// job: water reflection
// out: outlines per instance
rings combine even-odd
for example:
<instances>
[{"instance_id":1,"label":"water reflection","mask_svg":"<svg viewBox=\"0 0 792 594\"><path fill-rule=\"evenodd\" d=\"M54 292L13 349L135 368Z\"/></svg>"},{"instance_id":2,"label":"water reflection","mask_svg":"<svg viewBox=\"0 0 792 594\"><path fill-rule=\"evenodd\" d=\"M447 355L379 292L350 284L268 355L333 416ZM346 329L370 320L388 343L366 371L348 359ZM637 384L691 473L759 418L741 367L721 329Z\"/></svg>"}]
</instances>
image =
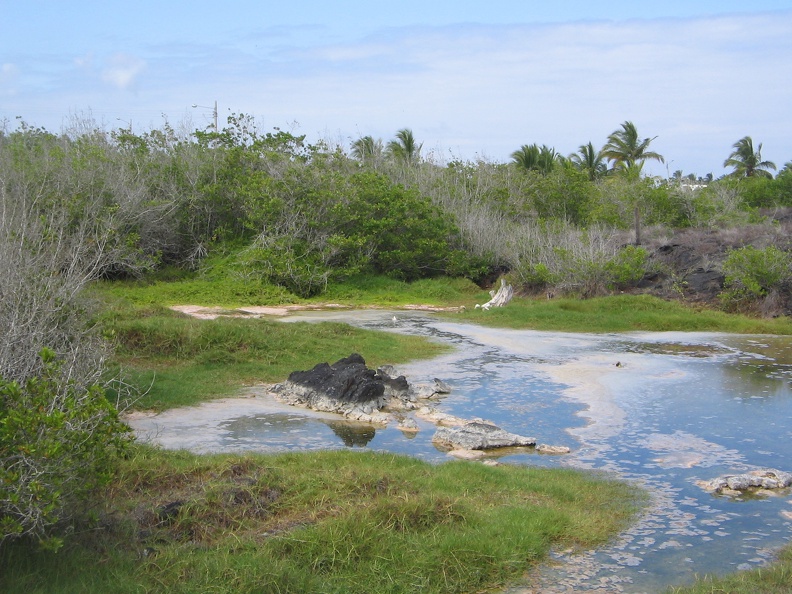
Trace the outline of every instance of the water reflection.
<instances>
[{"instance_id":1,"label":"water reflection","mask_svg":"<svg viewBox=\"0 0 792 594\"><path fill-rule=\"evenodd\" d=\"M338 436L346 447L364 447L374 439L376 432L374 428L368 425L344 421L335 421L325 420L324 423L330 427L334 434Z\"/></svg>"},{"instance_id":2,"label":"water reflection","mask_svg":"<svg viewBox=\"0 0 792 594\"><path fill-rule=\"evenodd\" d=\"M769 497L736 499L708 495L695 482L760 466L792 471L792 342L786 337L732 336L702 333L650 333L595 335L493 329L447 321L419 312L310 312L289 318L293 321L334 319L363 327L425 336L454 345L457 350L432 360L400 366L399 371L415 382L428 382L437 376L451 386L453 392L437 404L441 410L461 417L484 417L515 433L535 436L542 442L572 447L568 456L541 456L529 449L497 453L503 462L547 466L567 466L604 470L645 486L653 495L650 510L611 546L572 557L559 554L558 565L537 576L543 592L564 591L657 592L669 585L691 582L695 574L719 573L763 565L792 534L792 506L788 492ZM178 438L167 433L180 425L176 414L160 425L158 437L175 447L196 447L188 438L200 430L199 451L243 449L263 450L359 447L405 453L437 462L447 458L431 444L433 426L419 421L419 433L406 435L394 427L374 430L348 424L336 418L269 410L223 411L219 407L189 425Z\"/></svg>"}]
</instances>

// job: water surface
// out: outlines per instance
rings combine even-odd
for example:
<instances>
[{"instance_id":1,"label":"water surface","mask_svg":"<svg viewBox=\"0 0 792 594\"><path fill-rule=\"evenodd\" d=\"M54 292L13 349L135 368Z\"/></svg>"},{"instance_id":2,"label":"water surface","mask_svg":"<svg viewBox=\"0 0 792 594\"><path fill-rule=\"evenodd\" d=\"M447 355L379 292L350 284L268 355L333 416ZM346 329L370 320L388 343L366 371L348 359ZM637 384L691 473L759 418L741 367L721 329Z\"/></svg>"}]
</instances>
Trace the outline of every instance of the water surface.
<instances>
[{"instance_id":1,"label":"water surface","mask_svg":"<svg viewBox=\"0 0 792 594\"><path fill-rule=\"evenodd\" d=\"M503 462L547 466L565 466L606 471L644 486L653 494L652 504L640 520L608 547L571 556L556 551L557 564L531 578L542 583L540 591L659 592L668 585L691 583L696 574L718 574L765 565L776 549L792 538L792 502L789 491L765 497L731 497L709 495L695 481L764 466L792 471L792 340L786 337L742 336L707 333L640 333L599 335L494 329L446 321L422 312L345 311L304 313L287 317L284 321L337 320L363 327L427 336L456 346L454 353L398 367L414 384L441 378L453 391L437 403L438 409L458 416L487 418L510 431L536 437L540 443L569 446L573 452L564 456L540 455L531 450L511 450L500 458ZM198 451L271 451L336 447L367 448L405 453L435 462L447 457L431 445L432 425L420 421L418 435L346 422L330 415L261 406L261 398L213 403L199 412L170 411L163 417L141 420L138 428L167 447L185 447ZM525 591L518 585L509 592Z\"/></svg>"}]
</instances>

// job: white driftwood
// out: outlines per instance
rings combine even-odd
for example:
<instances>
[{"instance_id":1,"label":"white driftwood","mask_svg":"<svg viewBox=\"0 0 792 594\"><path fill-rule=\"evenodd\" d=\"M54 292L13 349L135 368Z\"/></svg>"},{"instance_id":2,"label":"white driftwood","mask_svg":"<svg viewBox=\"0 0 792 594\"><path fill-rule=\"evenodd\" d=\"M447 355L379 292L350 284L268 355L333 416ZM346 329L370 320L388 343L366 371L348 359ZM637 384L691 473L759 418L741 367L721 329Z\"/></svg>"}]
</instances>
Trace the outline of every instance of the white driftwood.
<instances>
[{"instance_id":1,"label":"white driftwood","mask_svg":"<svg viewBox=\"0 0 792 594\"><path fill-rule=\"evenodd\" d=\"M501 278L501 285L498 291L489 291L492 299L483 305L476 304L475 309L488 310L493 307L501 307L506 305L513 297L513 288L511 285L507 285L505 279Z\"/></svg>"}]
</instances>

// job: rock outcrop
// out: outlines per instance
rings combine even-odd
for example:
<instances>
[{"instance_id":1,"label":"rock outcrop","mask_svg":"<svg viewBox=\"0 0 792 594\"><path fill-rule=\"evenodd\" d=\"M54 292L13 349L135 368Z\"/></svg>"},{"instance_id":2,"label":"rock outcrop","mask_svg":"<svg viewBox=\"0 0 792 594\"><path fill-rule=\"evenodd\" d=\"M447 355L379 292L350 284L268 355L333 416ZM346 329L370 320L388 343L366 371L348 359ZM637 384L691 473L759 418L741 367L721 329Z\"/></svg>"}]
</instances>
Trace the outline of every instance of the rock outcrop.
<instances>
[{"instance_id":1,"label":"rock outcrop","mask_svg":"<svg viewBox=\"0 0 792 594\"><path fill-rule=\"evenodd\" d=\"M507 447L515 447L536 446L536 438L522 436L508 432L493 424L481 421L470 421L459 427L454 428L446 427L439 427L432 439L434 444L453 450L483 450Z\"/></svg>"},{"instance_id":2,"label":"rock outcrop","mask_svg":"<svg viewBox=\"0 0 792 594\"><path fill-rule=\"evenodd\" d=\"M699 486L709 492L729 494L752 490L774 490L786 488L792 485L792 473L771 469L759 469L742 474L724 475L708 481L699 482Z\"/></svg>"},{"instance_id":3,"label":"rock outcrop","mask_svg":"<svg viewBox=\"0 0 792 594\"><path fill-rule=\"evenodd\" d=\"M404 376L392 377L383 371L369 369L361 355L354 353L331 365L327 363L320 363L310 370L292 372L286 382L273 386L272 391L282 401L291 405L301 406L315 410L338 413L352 419L379 424L387 424L389 417L378 412L395 399L404 403L415 399Z\"/></svg>"},{"instance_id":4,"label":"rock outcrop","mask_svg":"<svg viewBox=\"0 0 792 594\"><path fill-rule=\"evenodd\" d=\"M395 420L399 429L409 434L419 430L416 419L428 421L439 427L432 440L438 448L456 451L478 451L509 447L536 447L537 451L554 454L569 452L569 448L558 446L536 445L536 439L510 433L491 423L480 419L466 420L437 410L425 402L439 394L448 394L451 390L444 382L435 378L431 384L413 386L390 366L383 366L375 371L366 367L365 360L358 354L353 354L332 364L322 363L307 371L296 371L290 374L287 381L272 387L272 393L282 402L315 410L340 414L351 420L377 425L386 425Z\"/></svg>"}]
</instances>

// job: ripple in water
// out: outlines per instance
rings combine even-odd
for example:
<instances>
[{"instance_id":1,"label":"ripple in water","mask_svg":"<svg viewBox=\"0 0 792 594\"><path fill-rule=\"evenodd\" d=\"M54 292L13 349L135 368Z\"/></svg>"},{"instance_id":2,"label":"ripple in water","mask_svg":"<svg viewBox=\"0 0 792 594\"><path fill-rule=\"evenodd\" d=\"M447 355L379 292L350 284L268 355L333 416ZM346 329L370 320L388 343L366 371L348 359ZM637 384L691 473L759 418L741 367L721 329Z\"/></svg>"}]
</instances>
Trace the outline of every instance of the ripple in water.
<instances>
[{"instance_id":1,"label":"ripple in water","mask_svg":"<svg viewBox=\"0 0 792 594\"><path fill-rule=\"evenodd\" d=\"M704 493L694 482L757 467L775 467L792 472L792 444L792 341L786 337L738 336L704 333L655 333L595 335L494 329L449 322L419 312L310 312L289 317L286 321L331 319L365 327L421 335L452 344L457 350L438 358L402 366L398 369L416 384L441 377L453 390L437 407L457 416L486 418L513 432L537 437L541 442L572 447L568 456L542 456L530 450L493 455L509 463L604 470L648 488L653 501L639 520L608 547L586 552L555 551L553 562L530 577L531 587L516 585L508 592L565 592L658 592L673 584L691 583L696 574L717 574L764 565L792 535L792 509L789 492L768 496L731 498ZM353 447L405 453L438 462L447 458L431 445L432 426L420 421L418 434L405 434L392 427L376 430L326 415L290 409L256 398L223 401L134 421L136 429L167 447L182 447L199 451L278 450Z\"/></svg>"}]
</instances>

